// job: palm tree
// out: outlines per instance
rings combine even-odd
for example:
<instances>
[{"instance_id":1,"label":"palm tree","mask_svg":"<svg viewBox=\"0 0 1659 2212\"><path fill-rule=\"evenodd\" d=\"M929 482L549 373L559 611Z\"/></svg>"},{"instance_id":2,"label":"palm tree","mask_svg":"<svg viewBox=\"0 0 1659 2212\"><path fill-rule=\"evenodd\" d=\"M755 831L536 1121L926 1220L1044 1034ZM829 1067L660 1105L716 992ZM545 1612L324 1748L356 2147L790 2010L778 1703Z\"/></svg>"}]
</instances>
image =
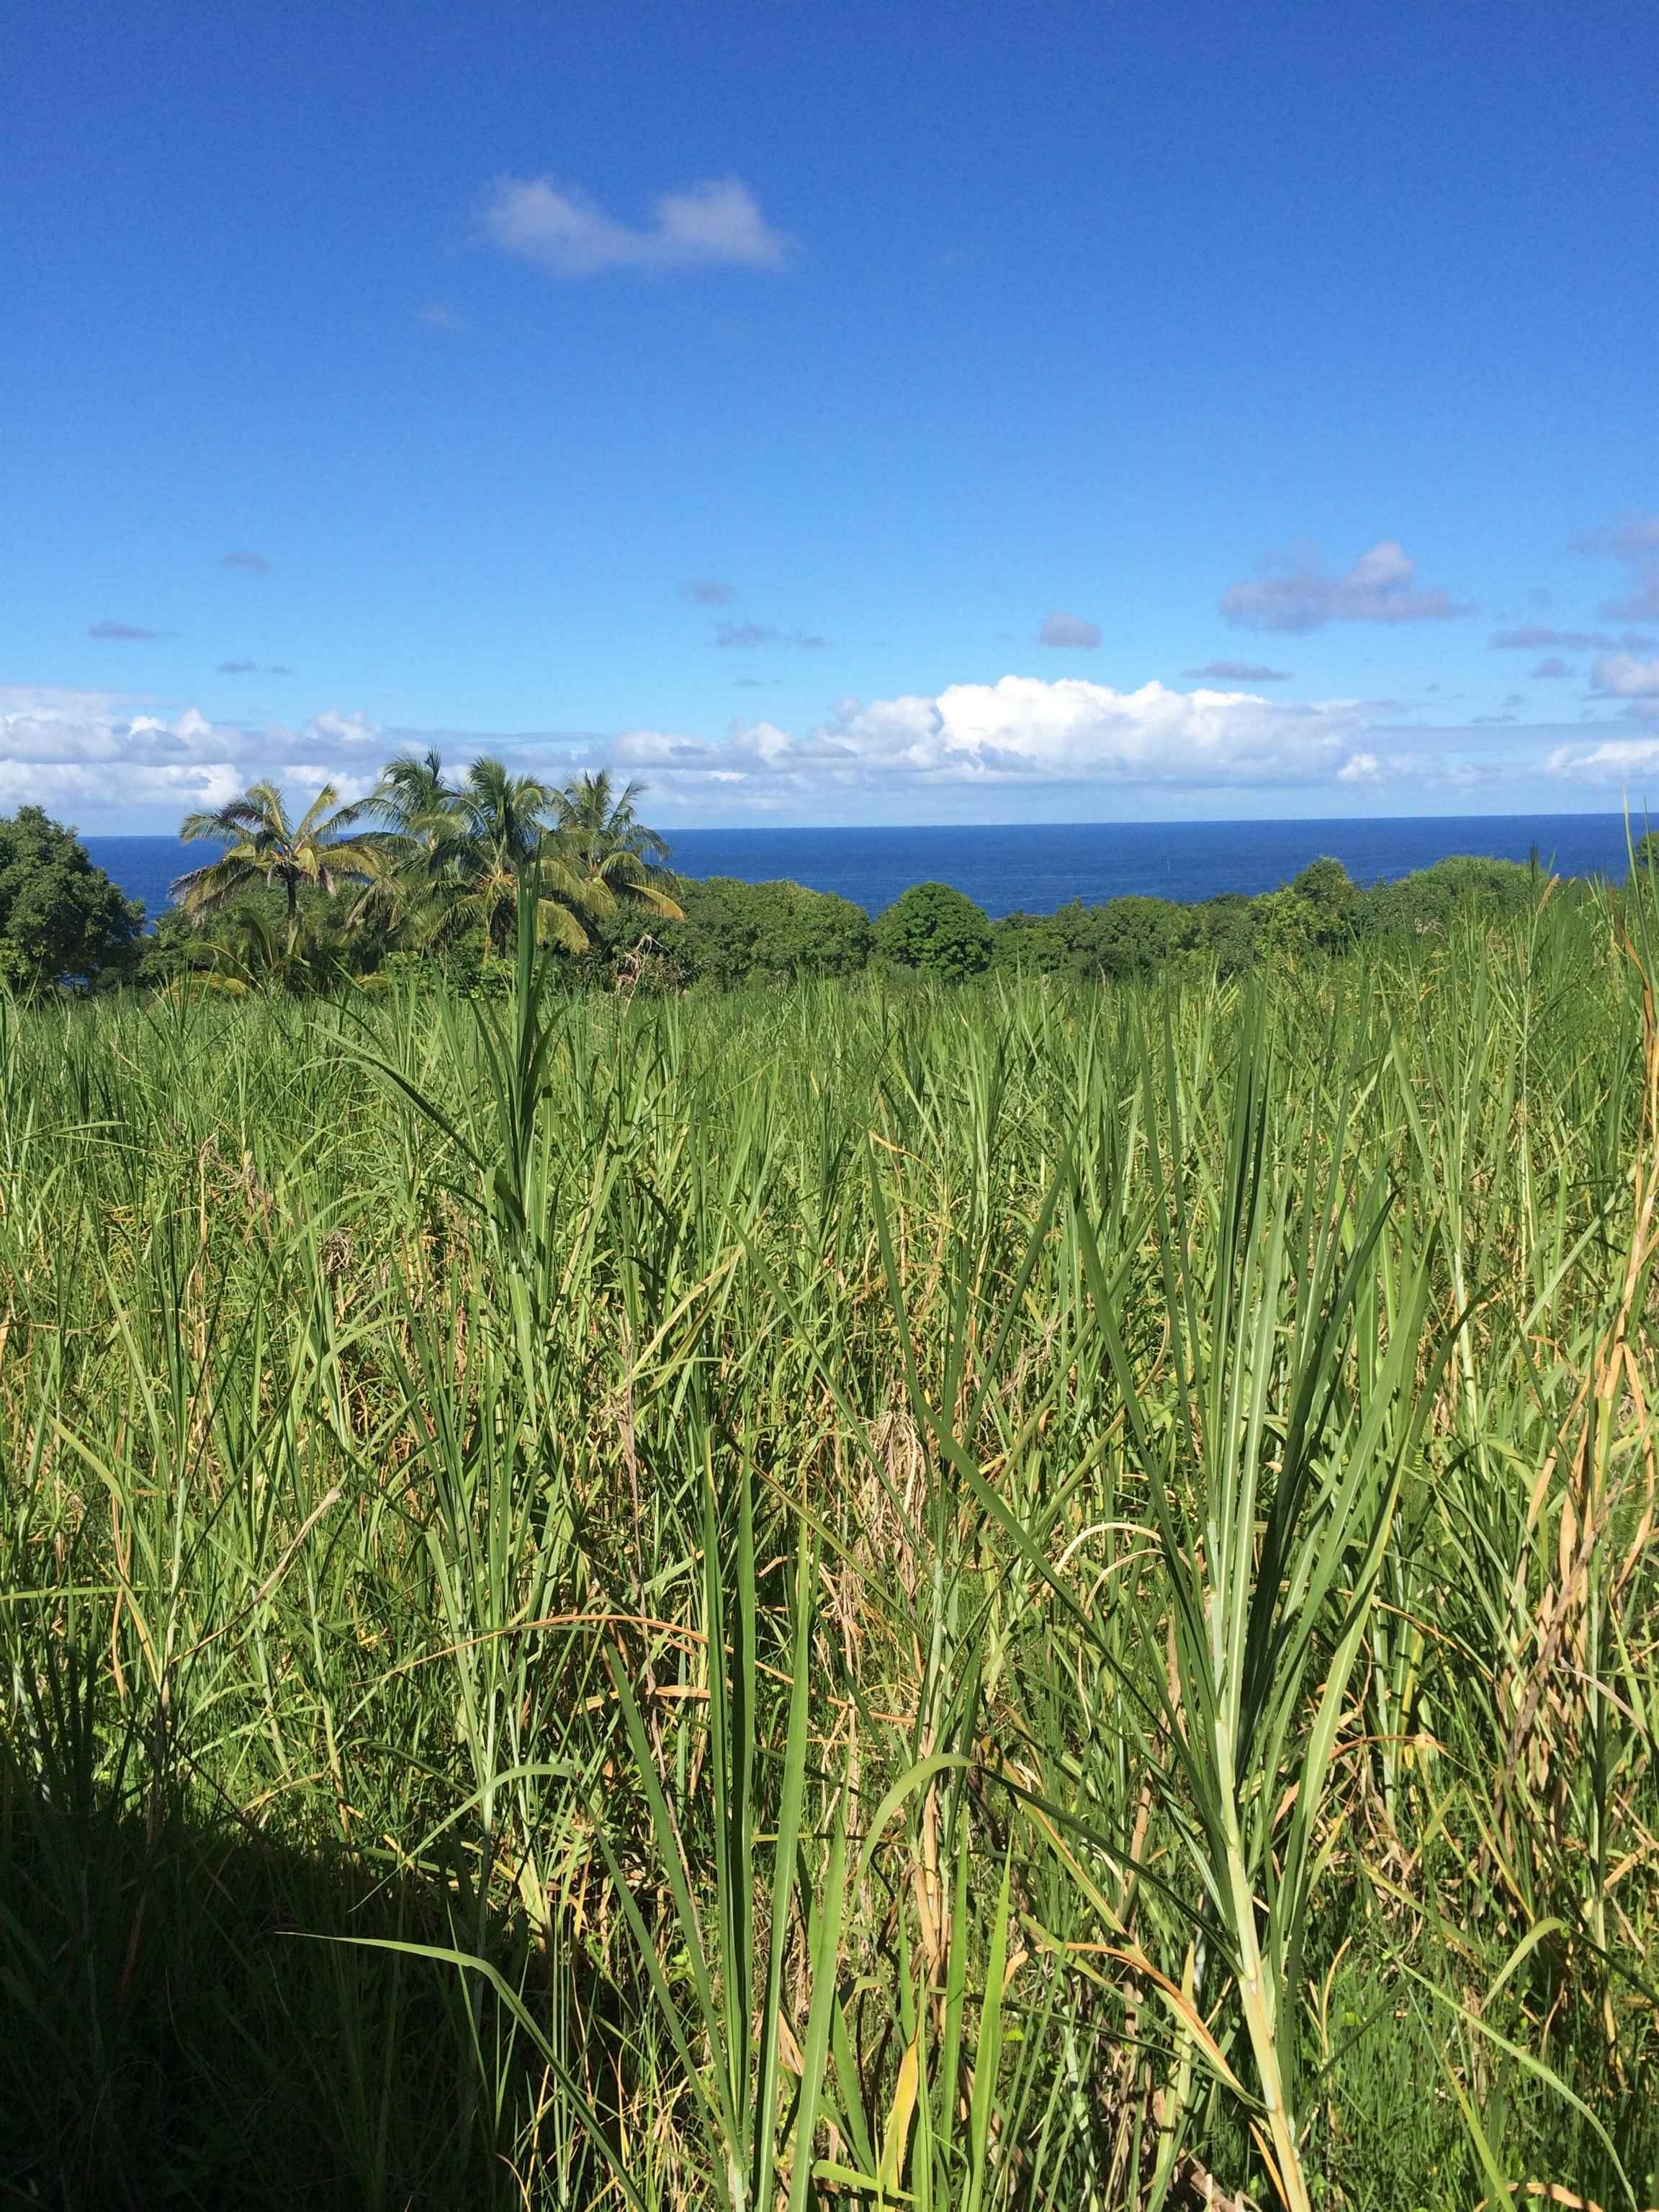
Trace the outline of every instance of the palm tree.
<instances>
[{"instance_id":1,"label":"palm tree","mask_svg":"<svg viewBox=\"0 0 1659 2212\"><path fill-rule=\"evenodd\" d=\"M603 884L614 899L642 906L664 918L683 919L683 911L672 895L678 884L664 863L671 852L665 839L639 820L636 804L647 787L636 780L618 789L608 769L579 775L556 794L556 828L559 844L590 882Z\"/></svg>"},{"instance_id":2,"label":"palm tree","mask_svg":"<svg viewBox=\"0 0 1659 2212\"><path fill-rule=\"evenodd\" d=\"M374 917L392 935L425 944L441 935L449 915L443 879L459 835L459 794L445 779L441 754L431 747L423 755L399 754L386 765L367 805L387 826L375 836L386 865L367 886L353 911L354 921Z\"/></svg>"},{"instance_id":3,"label":"palm tree","mask_svg":"<svg viewBox=\"0 0 1659 2212\"><path fill-rule=\"evenodd\" d=\"M176 878L169 893L198 922L259 884L284 891L287 911L286 951L292 953L299 935L299 890L314 886L331 896L347 884L373 882L384 863L374 836L348 835L366 810L367 801L338 806L337 787L326 783L297 824L290 823L280 791L269 780L261 780L220 809L192 812L181 823L179 835L184 841L214 838L227 842L227 848L216 860Z\"/></svg>"},{"instance_id":4,"label":"palm tree","mask_svg":"<svg viewBox=\"0 0 1659 2212\"><path fill-rule=\"evenodd\" d=\"M589 939L580 917L611 911L615 901L603 880L591 879L560 847L548 823L561 796L552 786L530 775L513 775L500 760L486 757L473 762L453 794L450 811L439 824L434 851L434 867L441 882L454 889L459 911L483 923L492 951L502 951L513 927L520 878L532 877L538 891L538 927L542 939L574 952L586 950Z\"/></svg>"},{"instance_id":5,"label":"palm tree","mask_svg":"<svg viewBox=\"0 0 1659 2212\"><path fill-rule=\"evenodd\" d=\"M368 805L389 824L392 833L433 850L443 826L453 818L458 794L444 778L441 757L435 748L429 748L423 755L399 754L386 765Z\"/></svg>"}]
</instances>

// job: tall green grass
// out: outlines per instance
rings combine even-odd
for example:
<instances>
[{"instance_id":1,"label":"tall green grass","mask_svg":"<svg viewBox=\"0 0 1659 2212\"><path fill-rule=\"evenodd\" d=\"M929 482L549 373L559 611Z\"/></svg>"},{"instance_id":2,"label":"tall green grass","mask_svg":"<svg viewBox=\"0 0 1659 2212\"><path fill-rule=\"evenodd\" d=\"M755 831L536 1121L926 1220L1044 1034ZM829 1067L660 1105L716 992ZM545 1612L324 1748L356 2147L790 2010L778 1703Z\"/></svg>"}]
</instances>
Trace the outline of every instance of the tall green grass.
<instances>
[{"instance_id":1,"label":"tall green grass","mask_svg":"<svg viewBox=\"0 0 1659 2212\"><path fill-rule=\"evenodd\" d=\"M0 1611L8 1704L0 1774L0 2202L103 2205L1180 2207L1183 2204L1462 2208L1549 2189L1607 2207L1659 2203L1659 1778L1654 1771L1659 1058L1642 914L1545 899L1521 925L1253 981L1091 990L1012 981L946 994L858 984L655 1003L564 994L523 932L511 993L475 1003L404 982L385 995L0 1008Z\"/></svg>"}]
</instances>

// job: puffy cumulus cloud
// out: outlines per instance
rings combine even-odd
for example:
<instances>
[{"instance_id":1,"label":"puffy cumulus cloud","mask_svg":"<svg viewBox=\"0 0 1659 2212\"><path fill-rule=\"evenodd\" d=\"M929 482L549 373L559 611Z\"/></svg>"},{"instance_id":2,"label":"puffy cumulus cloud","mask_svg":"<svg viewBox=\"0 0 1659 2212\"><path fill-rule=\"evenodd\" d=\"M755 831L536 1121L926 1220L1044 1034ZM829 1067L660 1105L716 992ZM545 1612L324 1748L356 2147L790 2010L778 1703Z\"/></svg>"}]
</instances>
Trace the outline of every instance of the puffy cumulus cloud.
<instances>
[{"instance_id":1,"label":"puffy cumulus cloud","mask_svg":"<svg viewBox=\"0 0 1659 2212\"><path fill-rule=\"evenodd\" d=\"M1559 656L1552 655L1540 659L1529 672L1533 679L1559 679L1568 678L1572 672L1568 664Z\"/></svg>"},{"instance_id":2,"label":"puffy cumulus cloud","mask_svg":"<svg viewBox=\"0 0 1659 2212\"><path fill-rule=\"evenodd\" d=\"M1547 765L1553 775L1574 781L1620 787L1659 774L1659 738L1620 738L1605 739L1588 747L1574 744L1559 746L1550 754Z\"/></svg>"},{"instance_id":3,"label":"puffy cumulus cloud","mask_svg":"<svg viewBox=\"0 0 1659 2212\"><path fill-rule=\"evenodd\" d=\"M118 694L49 687L0 684L0 807L33 803L56 812L128 814L137 809L185 811L222 805L258 775L270 775L300 789L333 780L347 799L361 796L373 786L386 748L380 728L359 714L329 709L297 729L213 722L193 705L171 715L135 711Z\"/></svg>"},{"instance_id":4,"label":"puffy cumulus cloud","mask_svg":"<svg viewBox=\"0 0 1659 2212\"><path fill-rule=\"evenodd\" d=\"M1598 690L1613 696L1633 700L1659 698L1659 658L1644 660L1628 653L1603 656L1594 662L1592 681Z\"/></svg>"},{"instance_id":5,"label":"puffy cumulus cloud","mask_svg":"<svg viewBox=\"0 0 1659 2212\"><path fill-rule=\"evenodd\" d=\"M1220 611L1236 624L1286 633L1307 632L1334 620L1395 623L1454 617L1471 611L1439 588L1418 588L1414 564L1396 541L1382 541L1361 556L1345 574L1331 574L1318 555L1307 555L1293 561L1265 563L1260 576L1235 584L1223 597Z\"/></svg>"},{"instance_id":6,"label":"puffy cumulus cloud","mask_svg":"<svg viewBox=\"0 0 1659 2212\"><path fill-rule=\"evenodd\" d=\"M1156 682L1124 692L1076 678L1051 680L1010 675L995 683L957 684L939 694L842 703L825 723L799 737L770 722L734 723L723 739L710 741L638 730L613 741L608 757L619 770L647 776L658 802L698 805L716 798L763 807L885 793L911 798L929 788L1075 781L1203 787L1310 783L1336 776L1356 754L1368 712L1355 701L1298 707L1235 690L1175 691Z\"/></svg>"},{"instance_id":7,"label":"puffy cumulus cloud","mask_svg":"<svg viewBox=\"0 0 1659 2212\"><path fill-rule=\"evenodd\" d=\"M787 258L789 240L766 222L751 191L736 178L707 180L655 198L652 223L637 228L609 216L580 191L544 177L532 179L499 179L489 196L484 210L485 231L498 247L558 276L580 276L620 268L659 270L720 264L776 270Z\"/></svg>"},{"instance_id":8,"label":"puffy cumulus cloud","mask_svg":"<svg viewBox=\"0 0 1659 2212\"><path fill-rule=\"evenodd\" d=\"M1098 647L1103 638L1100 626L1074 614L1053 611L1045 617L1038 633L1039 641L1047 647L1092 650Z\"/></svg>"}]
</instances>

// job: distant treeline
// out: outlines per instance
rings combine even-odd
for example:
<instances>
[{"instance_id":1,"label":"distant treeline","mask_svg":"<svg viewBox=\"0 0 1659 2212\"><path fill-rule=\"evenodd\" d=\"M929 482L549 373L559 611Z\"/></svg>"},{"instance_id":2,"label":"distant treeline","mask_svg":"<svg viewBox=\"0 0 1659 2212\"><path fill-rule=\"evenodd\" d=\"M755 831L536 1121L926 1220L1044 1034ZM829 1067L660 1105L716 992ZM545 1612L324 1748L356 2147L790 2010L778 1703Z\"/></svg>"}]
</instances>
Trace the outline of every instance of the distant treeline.
<instances>
[{"instance_id":1,"label":"distant treeline","mask_svg":"<svg viewBox=\"0 0 1659 2212\"><path fill-rule=\"evenodd\" d=\"M939 882L915 885L874 918L848 899L784 880L755 884L725 877L677 881L680 918L658 919L628 909L586 919L587 947L557 956L574 984L670 993L851 976L876 967L956 982L998 969L1086 979L1146 977L1159 971L1215 965L1224 973L1333 955L1364 943L1408 945L1444 937L1463 922L1494 923L1526 912L1542 893L1547 877L1538 866L1480 857L1452 857L1398 880L1362 888L1334 859L1317 859L1285 887L1255 897L1232 893L1192 903L1133 895L994 920L963 892ZM477 931L434 950L402 950L318 893L300 899L313 959L358 975L445 975L466 988L506 981L507 963L491 953ZM198 927L176 908L165 915L141 962L142 976L161 982L212 960L216 944L248 936L249 908L277 908L274 894L259 894ZM1556 895L1584 896L1586 885L1569 880Z\"/></svg>"},{"instance_id":2,"label":"distant treeline","mask_svg":"<svg viewBox=\"0 0 1659 2212\"><path fill-rule=\"evenodd\" d=\"M1362 887L1335 859L1318 858L1284 887L1254 897L1229 893L1194 902L1133 895L994 920L962 891L934 881L913 886L873 919L851 901L791 882L679 878L667 863L667 846L633 815L634 787L619 796L602 777L536 797L569 817L558 827L514 827L526 779L508 781L488 762L469 817L411 811L404 827L364 832L351 820L362 807L290 826L269 787L254 787L268 814L216 861L182 879L155 927L94 866L73 834L32 807L0 822L0 983L19 991L119 986L309 992L343 983L428 977L468 992L506 988L516 883L534 883L544 940L574 986L663 994L849 976L874 967L955 982L999 969L1081 979L1131 978L1211 966L1225 974L1336 955L1360 945L1403 947L1524 914L1543 895L1548 878L1538 864L1455 856L1396 880ZM1659 832L1636 844L1636 877L1650 882L1659 869ZM230 841L234 808L186 826ZM1594 895L1588 882L1568 878L1553 895L1574 899Z\"/></svg>"},{"instance_id":3,"label":"distant treeline","mask_svg":"<svg viewBox=\"0 0 1659 2212\"><path fill-rule=\"evenodd\" d=\"M683 919L654 923L642 938L636 915L593 928L591 950L569 963L594 983L676 990L847 976L878 965L956 981L997 969L1089 979L1144 977L1168 969L1214 965L1230 974L1258 963L1336 954L1360 943L1443 938L1464 921L1494 922L1525 912L1541 894L1547 878L1536 866L1478 857L1453 857L1396 881L1361 888L1334 859L1318 859L1284 888L1254 897L1232 893L1192 903L1131 895L1089 904L1078 899L1048 915L1017 912L994 921L962 891L936 882L913 886L873 920L851 901L787 881L751 884L726 877L681 882ZM1585 886L1569 883L1560 891L1583 896Z\"/></svg>"}]
</instances>

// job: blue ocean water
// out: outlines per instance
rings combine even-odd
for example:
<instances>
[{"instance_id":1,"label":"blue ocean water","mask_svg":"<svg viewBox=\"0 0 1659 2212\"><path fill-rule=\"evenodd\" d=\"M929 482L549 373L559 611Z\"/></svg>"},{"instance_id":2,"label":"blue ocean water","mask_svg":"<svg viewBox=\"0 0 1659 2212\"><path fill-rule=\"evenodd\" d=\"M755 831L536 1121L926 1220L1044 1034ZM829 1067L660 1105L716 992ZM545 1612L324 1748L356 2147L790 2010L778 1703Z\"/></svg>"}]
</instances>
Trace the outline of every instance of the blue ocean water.
<instances>
[{"instance_id":1,"label":"blue ocean water","mask_svg":"<svg viewBox=\"0 0 1659 2212\"><path fill-rule=\"evenodd\" d=\"M1359 884L1397 878L1455 854L1527 860L1535 852L1543 866L1563 874L1622 876L1628 866L1626 821L1619 815L1551 816L1418 817L1297 821L1076 823L817 829L749 828L680 831L674 840L672 864L689 876L728 875L752 882L785 878L848 898L874 915L915 882L941 880L969 894L988 915L1051 912L1074 898L1093 902L1133 892L1191 902L1224 893L1257 894L1284 884L1316 857L1335 856ZM204 858L202 847L184 847L172 837L88 836L88 854L129 896L142 898L152 917L165 907L170 879Z\"/></svg>"}]
</instances>

